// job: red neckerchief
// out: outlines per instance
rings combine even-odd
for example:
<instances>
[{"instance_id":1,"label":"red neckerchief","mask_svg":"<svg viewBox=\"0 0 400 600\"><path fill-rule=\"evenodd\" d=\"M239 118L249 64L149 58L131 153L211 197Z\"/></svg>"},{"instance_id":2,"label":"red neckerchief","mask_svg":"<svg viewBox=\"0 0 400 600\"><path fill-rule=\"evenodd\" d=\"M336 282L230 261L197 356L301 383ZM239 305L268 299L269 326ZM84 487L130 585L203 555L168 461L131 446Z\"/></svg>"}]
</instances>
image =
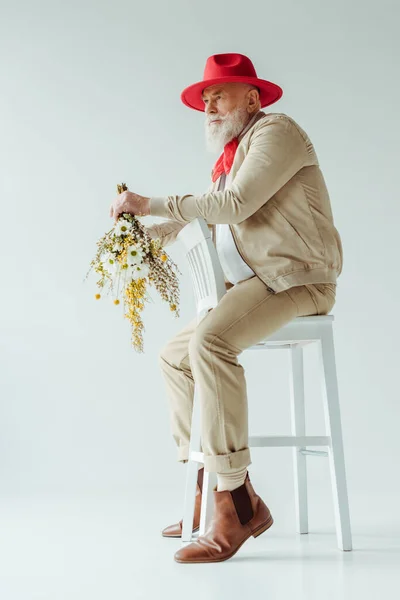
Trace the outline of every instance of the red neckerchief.
<instances>
[{"instance_id":1,"label":"red neckerchief","mask_svg":"<svg viewBox=\"0 0 400 600\"><path fill-rule=\"evenodd\" d=\"M239 144L238 137L235 137L229 142L224 146L224 150L223 152L216 162L212 171L212 181L215 182L219 178L222 173L228 174L230 172L236 151Z\"/></svg>"}]
</instances>

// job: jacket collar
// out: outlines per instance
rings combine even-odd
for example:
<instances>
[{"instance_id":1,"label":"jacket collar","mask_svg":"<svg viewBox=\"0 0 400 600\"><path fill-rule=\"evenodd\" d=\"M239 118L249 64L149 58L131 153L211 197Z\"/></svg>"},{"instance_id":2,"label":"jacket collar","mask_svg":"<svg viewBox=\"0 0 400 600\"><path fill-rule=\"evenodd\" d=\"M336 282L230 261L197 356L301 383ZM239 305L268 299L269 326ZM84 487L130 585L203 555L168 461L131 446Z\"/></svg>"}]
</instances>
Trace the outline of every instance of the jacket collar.
<instances>
[{"instance_id":1,"label":"jacket collar","mask_svg":"<svg viewBox=\"0 0 400 600\"><path fill-rule=\"evenodd\" d=\"M244 136L248 131L259 119L267 115L264 111L260 110L253 115L253 116L241 132L238 137L238 141L240 142Z\"/></svg>"},{"instance_id":2,"label":"jacket collar","mask_svg":"<svg viewBox=\"0 0 400 600\"><path fill-rule=\"evenodd\" d=\"M263 111L259 110L253 116L243 129L238 136L239 144L243 138L252 126L260 119L268 115ZM219 189L221 184L221 176L223 179L224 175L223 173L212 185L212 190L214 191Z\"/></svg>"}]
</instances>

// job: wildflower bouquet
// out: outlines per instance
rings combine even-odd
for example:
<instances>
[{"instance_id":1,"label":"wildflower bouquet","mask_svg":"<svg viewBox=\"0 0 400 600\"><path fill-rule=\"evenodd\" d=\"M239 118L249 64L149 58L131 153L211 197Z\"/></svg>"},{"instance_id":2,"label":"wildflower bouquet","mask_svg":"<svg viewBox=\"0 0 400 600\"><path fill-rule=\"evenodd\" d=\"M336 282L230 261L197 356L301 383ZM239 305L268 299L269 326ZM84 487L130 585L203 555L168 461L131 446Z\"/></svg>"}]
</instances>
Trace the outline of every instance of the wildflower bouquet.
<instances>
[{"instance_id":1,"label":"wildflower bouquet","mask_svg":"<svg viewBox=\"0 0 400 600\"><path fill-rule=\"evenodd\" d=\"M153 239L147 233L146 229L134 215L125 212L118 219L113 228L102 237L97 243L98 249L85 278L86 280L92 268L101 275L96 285L101 289L107 289L114 297L114 304L119 305L121 296L124 303L125 317L130 321L132 328L132 345L136 351L143 352L143 335L144 327L141 315L145 302L150 300L147 290L149 284L153 285L165 301L169 303L170 310L174 312L175 317L179 317L179 285L176 271L180 272L177 266L162 248L159 238ZM118 194L128 189L125 183L117 186ZM95 298L100 299L102 294L96 293Z\"/></svg>"}]
</instances>

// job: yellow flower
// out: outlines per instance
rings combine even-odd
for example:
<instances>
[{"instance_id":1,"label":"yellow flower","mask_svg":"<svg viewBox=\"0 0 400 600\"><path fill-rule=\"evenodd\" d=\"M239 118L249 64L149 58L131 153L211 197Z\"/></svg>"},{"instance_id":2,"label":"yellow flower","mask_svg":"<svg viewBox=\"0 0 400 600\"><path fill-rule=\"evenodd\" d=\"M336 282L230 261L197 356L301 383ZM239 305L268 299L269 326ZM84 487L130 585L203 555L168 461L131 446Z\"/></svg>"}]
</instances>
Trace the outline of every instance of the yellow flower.
<instances>
[{"instance_id":1,"label":"yellow flower","mask_svg":"<svg viewBox=\"0 0 400 600\"><path fill-rule=\"evenodd\" d=\"M170 310L173 311L177 310L176 309L176 304L171 304L170 306Z\"/></svg>"},{"instance_id":2,"label":"yellow flower","mask_svg":"<svg viewBox=\"0 0 400 600\"><path fill-rule=\"evenodd\" d=\"M120 303L119 299L115 299L114 302L115 305L118 305Z\"/></svg>"},{"instance_id":3,"label":"yellow flower","mask_svg":"<svg viewBox=\"0 0 400 600\"><path fill-rule=\"evenodd\" d=\"M100 299L101 297L101 295L100 294L96 294L95 297L96 299Z\"/></svg>"},{"instance_id":4,"label":"yellow flower","mask_svg":"<svg viewBox=\"0 0 400 600\"><path fill-rule=\"evenodd\" d=\"M168 258L167 255L163 254L162 253L161 257L160 257L163 262L167 261Z\"/></svg>"}]
</instances>

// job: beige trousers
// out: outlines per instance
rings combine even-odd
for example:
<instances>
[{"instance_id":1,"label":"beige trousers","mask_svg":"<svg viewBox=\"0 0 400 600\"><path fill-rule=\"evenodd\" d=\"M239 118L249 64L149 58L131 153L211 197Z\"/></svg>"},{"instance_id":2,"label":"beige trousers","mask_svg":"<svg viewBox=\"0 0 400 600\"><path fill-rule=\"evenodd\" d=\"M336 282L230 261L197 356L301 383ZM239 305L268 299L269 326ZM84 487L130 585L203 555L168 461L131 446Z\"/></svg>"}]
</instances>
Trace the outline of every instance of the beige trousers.
<instances>
[{"instance_id":1,"label":"beige trousers","mask_svg":"<svg viewBox=\"0 0 400 600\"><path fill-rule=\"evenodd\" d=\"M194 390L194 381L199 394L201 418L201 447L204 454L204 467L206 471L224 473L247 466L252 463L248 443L248 403L244 367L238 362L238 356L247 348L268 336L296 317L329 313L335 302L336 284L328 283L297 286L273 295L258 277L254 276L237 284L228 290L216 307L209 312L198 325L196 317L166 344L161 351L159 359L165 381L170 413L170 423L172 434L177 446L178 461L187 461L189 448Z\"/></svg>"}]
</instances>

